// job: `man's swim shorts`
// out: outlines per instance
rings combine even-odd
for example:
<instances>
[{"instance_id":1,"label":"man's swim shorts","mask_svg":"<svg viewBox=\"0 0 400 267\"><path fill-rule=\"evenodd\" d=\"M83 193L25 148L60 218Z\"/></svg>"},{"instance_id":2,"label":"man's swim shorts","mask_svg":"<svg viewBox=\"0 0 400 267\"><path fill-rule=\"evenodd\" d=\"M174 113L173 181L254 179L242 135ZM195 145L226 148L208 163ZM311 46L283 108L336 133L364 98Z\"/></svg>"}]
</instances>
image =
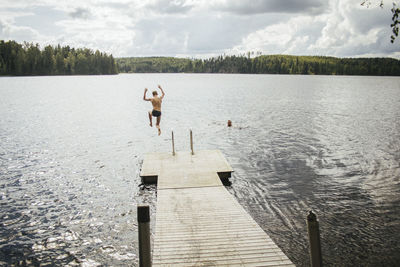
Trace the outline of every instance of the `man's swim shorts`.
<instances>
[{"instance_id":1,"label":"man's swim shorts","mask_svg":"<svg viewBox=\"0 0 400 267\"><path fill-rule=\"evenodd\" d=\"M161 116L161 112L156 110L152 110L152 116L157 117Z\"/></svg>"}]
</instances>

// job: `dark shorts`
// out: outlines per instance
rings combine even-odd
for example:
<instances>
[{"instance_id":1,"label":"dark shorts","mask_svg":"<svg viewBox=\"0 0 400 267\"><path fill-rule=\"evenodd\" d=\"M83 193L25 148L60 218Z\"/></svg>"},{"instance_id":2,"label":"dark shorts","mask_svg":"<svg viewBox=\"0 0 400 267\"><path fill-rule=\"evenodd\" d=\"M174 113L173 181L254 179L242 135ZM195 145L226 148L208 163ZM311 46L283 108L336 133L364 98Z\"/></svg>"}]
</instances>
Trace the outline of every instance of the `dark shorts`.
<instances>
[{"instance_id":1,"label":"dark shorts","mask_svg":"<svg viewBox=\"0 0 400 267\"><path fill-rule=\"evenodd\" d=\"M152 112L152 116L157 117L161 116L161 112L156 110L153 110Z\"/></svg>"}]
</instances>

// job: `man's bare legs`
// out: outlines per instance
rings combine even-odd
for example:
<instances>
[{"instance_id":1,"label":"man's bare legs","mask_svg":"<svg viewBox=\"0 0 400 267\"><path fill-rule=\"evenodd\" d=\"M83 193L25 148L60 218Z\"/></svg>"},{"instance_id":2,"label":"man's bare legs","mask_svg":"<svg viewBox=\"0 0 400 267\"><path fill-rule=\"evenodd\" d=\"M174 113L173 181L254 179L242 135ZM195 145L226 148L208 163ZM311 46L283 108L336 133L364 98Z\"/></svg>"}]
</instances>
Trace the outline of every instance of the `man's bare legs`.
<instances>
[{"instance_id":1,"label":"man's bare legs","mask_svg":"<svg viewBox=\"0 0 400 267\"><path fill-rule=\"evenodd\" d=\"M158 130L158 135L162 134L161 133L160 125L161 117L162 116L159 116L157 117L156 126Z\"/></svg>"},{"instance_id":2,"label":"man's bare legs","mask_svg":"<svg viewBox=\"0 0 400 267\"><path fill-rule=\"evenodd\" d=\"M156 117L156 126L158 130L158 135L161 135L161 131L160 126L161 116L157 116L159 117ZM152 113L150 110L148 113L150 124L151 128L152 126Z\"/></svg>"},{"instance_id":3,"label":"man's bare legs","mask_svg":"<svg viewBox=\"0 0 400 267\"><path fill-rule=\"evenodd\" d=\"M150 110L148 113L150 124L151 128L152 126L152 114Z\"/></svg>"}]
</instances>

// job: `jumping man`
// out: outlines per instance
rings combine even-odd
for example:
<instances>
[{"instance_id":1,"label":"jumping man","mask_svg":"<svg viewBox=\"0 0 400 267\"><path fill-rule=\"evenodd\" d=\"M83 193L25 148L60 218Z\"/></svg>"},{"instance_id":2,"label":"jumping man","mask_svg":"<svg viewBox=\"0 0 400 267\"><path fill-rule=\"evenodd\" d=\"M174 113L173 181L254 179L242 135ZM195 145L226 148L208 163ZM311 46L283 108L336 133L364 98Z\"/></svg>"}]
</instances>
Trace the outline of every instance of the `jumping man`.
<instances>
[{"instance_id":1,"label":"jumping man","mask_svg":"<svg viewBox=\"0 0 400 267\"><path fill-rule=\"evenodd\" d=\"M159 97L157 91L153 91L152 94L153 94L153 98L146 98L146 94L148 90L148 88L146 88L145 87L143 100L147 101L151 101L153 108L153 110L148 112L148 114L151 128L153 126L152 123L152 116L156 117L157 119L156 126L158 130L158 135L162 134L161 133L160 125L161 117L161 108L162 100L165 94L163 90L159 84L158 87L161 91L163 96Z\"/></svg>"}]
</instances>

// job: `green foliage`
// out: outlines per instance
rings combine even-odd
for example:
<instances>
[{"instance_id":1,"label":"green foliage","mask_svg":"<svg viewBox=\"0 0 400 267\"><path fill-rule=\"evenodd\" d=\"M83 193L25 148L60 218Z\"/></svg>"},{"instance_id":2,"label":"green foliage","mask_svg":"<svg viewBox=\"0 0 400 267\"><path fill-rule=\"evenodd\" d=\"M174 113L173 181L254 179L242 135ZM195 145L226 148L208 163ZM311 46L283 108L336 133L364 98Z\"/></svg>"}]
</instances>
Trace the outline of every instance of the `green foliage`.
<instances>
[{"instance_id":1,"label":"green foliage","mask_svg":"<svg viewBox=\"0 0 400 267\"><path fill-rule=\"evenodd\" d=\"M119 67L120 72L131 73L177 73L181 72L196 73L244 73L267 74L305 74L328 75L383 75L400 76L400 61L392 58L342 58L315 56L264 55L252 58L247 55L240 56L221 56L204 60L200 59L189 59L166 57L149 57L117 58L116 61Z\"/></svg>"},{"instance_id":2,"label":"green foliage","mask_svg":"<svg viewBox=\"0 0 400 267\"><path fill-rule=\"evenodd\" d=\"M62 47L59 45L54 47L46 46L42 51L38 44L26 43L22 45L14 41L8 41L0 40L0 75L81 75L104 74L114 74L118 73L117 66L112 55L108 55L97 50L96 52L86 48L80 49L72 49L68 46Z\"/></svg>"},{"instance_id":3,"label":"green foliage","mask_svg":"<svg viewBox=\"0 0 400 267\"><path fill-rule=\"evenodd\" d=\"M393 6L391 10L392 14L392 22L390 25L390 26L392 29L392 33L390 42L393 43L398 36L399 31L400 19L399 21L400 8L398 8L396 2L392 2ZM361 2L361 6L365 6L368 8L372 5L371 0L362 0ZM377 1L379 5L382 9L384 5L383 0L375 1L376 3Z\"/></svg>"},{"instance_id":4,"label":"green foliage","mask_svg":"<svg viewBox=\"0 0 400 267\"><path fill-rule=\"evenodd\" d=\"M396 3L393 3L393 6L391 10L392 12L392 22L394 22L390 25L392 29L392 33L393 33L391 36L391 43L394 43L395 39L398 37L400 21L399 20L400 9L396 6Z\"/></svg>"},{"instance_id":5,"label":"green foliage","mask_svg":"<svg viewBox=\"0 0 400 267\"><path fill-rule=\"evenodd\" d=\"M192 72L192 61L189 59L178 58L168 57L149 57L145 58L135 57L130 58L117 58L116 61L117 62L119 71L125 73L148 73L146 72L155 73L171 73Z\"/></svg>"}]
</instances>

